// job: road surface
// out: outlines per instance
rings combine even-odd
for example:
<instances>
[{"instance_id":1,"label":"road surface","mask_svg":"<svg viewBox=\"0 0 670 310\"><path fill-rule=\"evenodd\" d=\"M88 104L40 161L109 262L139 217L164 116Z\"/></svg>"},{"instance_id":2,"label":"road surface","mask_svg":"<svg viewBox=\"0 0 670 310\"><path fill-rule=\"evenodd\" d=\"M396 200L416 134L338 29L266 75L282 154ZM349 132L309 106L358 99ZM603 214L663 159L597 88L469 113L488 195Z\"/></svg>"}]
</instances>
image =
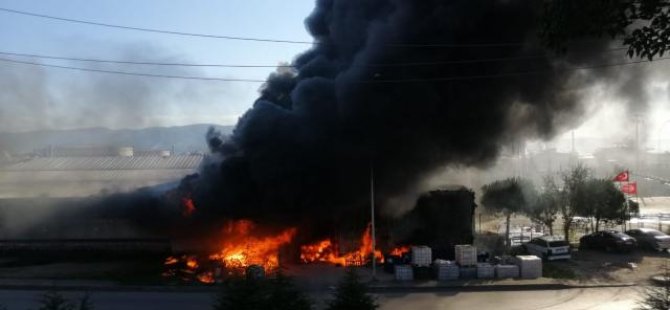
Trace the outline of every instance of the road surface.
<instances>
[{"instance_id":1,"label":"road surface","mask_svg":"<svg viewBox=\"0 0 670 310\"><path fill-rule=\"evenodd\" d=\"M636 287L624 287L622 288L600 288L533 291L467 292L447 291L431 293L391 293L377 295L383 310L403 310L407 309L438 310L486 309L505 310L556 310L560 309L581 310L629 310L635 308L640 289ZM139 292L96 292L90 293L96 310L129 309L155 310L210 309L214 298L213 293ZM8 310L36 309L38 305L37 301L43 292L32 291L0 290L0 303L6 306ZM81 296L83 292L67 292L63 294L68 298ZM322 300L329 297L327 294L312 294L313 298Z\"/></svg>"}]
</instances>

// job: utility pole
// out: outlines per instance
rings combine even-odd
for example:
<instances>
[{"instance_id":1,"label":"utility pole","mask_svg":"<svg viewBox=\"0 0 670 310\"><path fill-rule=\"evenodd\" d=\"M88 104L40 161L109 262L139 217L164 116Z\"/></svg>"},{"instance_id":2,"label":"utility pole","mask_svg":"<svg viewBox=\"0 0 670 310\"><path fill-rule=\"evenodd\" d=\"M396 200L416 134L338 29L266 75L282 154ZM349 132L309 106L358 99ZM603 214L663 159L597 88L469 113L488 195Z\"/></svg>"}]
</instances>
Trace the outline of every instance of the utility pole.
<instances>
[{"instance_id":1,"label":"utility pole","mask_svg":"<svg viewBox=\"0 0 670 310\"><path fill-rule=\"evenodd\" d=\"M376 251L376 245L375 212L375 208L374 185L374 167L371 162L370 169L370 190L371 224L371 229L372 263L372 281L376 281Z\"/></svg>"}]
</instances>

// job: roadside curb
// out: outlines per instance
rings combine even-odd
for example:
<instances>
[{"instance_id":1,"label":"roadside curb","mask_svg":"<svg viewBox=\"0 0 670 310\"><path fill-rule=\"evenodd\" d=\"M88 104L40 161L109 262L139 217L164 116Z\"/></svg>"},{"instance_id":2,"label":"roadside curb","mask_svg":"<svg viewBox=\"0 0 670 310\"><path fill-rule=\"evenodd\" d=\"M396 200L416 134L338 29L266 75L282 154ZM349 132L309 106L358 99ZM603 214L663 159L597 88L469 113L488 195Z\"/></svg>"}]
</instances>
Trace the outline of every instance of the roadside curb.
<instances>
[{"instance_id":1,"label":"roadside curb","mask_svg":"<svg viewBox=\"0 0 670 310\"><path fill-rule=\"evenodd\" d=\"M588 284L576 285L557 283L549 283L545 284L517 284L463 285L447 285L425 286L369 286L370 292L391 292L395 291L402 292L427 292L450 291L480 292L485 291L524 291L547 290L585 289L592 288L628 287L637 285L632 283L600 284Z\"/></svg>"},{"instance_id":2,"label":"roadside curb","mask_svg":"<svg viewBox=\"0 0 670 310\"><path fill-rule=\"evenodd\" d=\"M555 290L600 288L630 287L637 285L633 283L597 284L584 284L576 285L557 283L547 283L545 284L493 284L455 285L451 284L423 286L417 285L369 285L369 291L373 293L433 292L448 291L480 292L489 291L522 291ZM43 291L47 290L68 291L82 291L93 292L97 291L116 292L168 292L197 293L216 292L220 290L220 286L151 286L129 285L72 285L52 283L52 284L42 283L44 284L0 284L0 290L34 290ZM309 291L329 291L333 289L332 285L327 287L315 287L303 288Z\"/></svg>"}]
</instances>

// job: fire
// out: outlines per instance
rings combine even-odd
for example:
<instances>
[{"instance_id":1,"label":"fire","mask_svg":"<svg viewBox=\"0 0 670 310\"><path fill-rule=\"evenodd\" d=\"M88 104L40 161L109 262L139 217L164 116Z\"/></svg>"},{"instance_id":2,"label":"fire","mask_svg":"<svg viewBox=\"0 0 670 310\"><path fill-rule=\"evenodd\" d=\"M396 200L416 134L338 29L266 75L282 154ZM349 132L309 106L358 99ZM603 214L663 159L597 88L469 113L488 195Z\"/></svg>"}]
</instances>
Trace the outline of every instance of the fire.
<instances>
[{"instance_id":1,"label":"fire","mask_svg":"<svg viewBox=\"0 0 670 310\"><path fill-rule=\"evenodd\" d=\"M195 258L196 257L187 257L186 262L186 266L190 269L196 269L200 266Z\"/></svg>"},{"instance_id":2,"label":"fire","mask_svg":"<svg viewBox=\"0 0 670 310\"><path fill-rule=\"evenodd\" d=\"M400 247L393 248L390 252L389 254L393 256L401 256L407 253L409 253L410 249L410 247L408 246L398 246Z\"/></svg>"},{"instance_id":3,"label":"fire","mask_svg":"<svg viewBox=\"0 0 670 310\"><path fill-rule=\"evenodd\" d=\"M189 194L186 196L181 198L182 206L182 214L184 217L188 217L192 215L196 210L195 204Z\"/></svg>"},{"instance_id":4,"label":"fire","mask_svg":"<svg viewBox=\"0 0 670 310\"><path fill-rule=\"evenodd\" d=\"M228 223L224 228L220 250L208 257L212 260L222 262L227 268L245 268L251 265L262 265L266 271L270 272L276 269L279 265L278 253L281 246L285 245L290 243L297 232L297 228L289 228L282 231L278 235L262 236L258 236L254 231L256 227L253 222L246 220L241 220Z\"/></svg>"},{"instance_id":5,"label":"fire","mask_svg":"<svg viewBox=\"0 0 670 310\"><path fill-rule=\"evenodd\" d=\"M335 243L328 239L317 242L313 244L301 246L301 253L300 257L302 261L306 263L319 262L325 262L343 266L360 266L365 264L367 259L372 255L371 244L372 246L371 227L369 224L360 240L359 250L340 255L339 250ZM374 250L374 258L383 262L383 256L380 250Z\"/></svg>"},{"instance_id":6,"label":"fire","mask_svg":"<svg viewBox=\"0 0 670 310\"><path fill-rule=\"evenodd\" d=\"M197 275L197 278L201 283L210 284L214 283L215 281L213 273L211 271L207 271Z\"/></svg>"},{"instance_id":7,"label":"fire","mask_svg":"<svg viewBox=\"0 0 670 310\"><path fill-rule=\"evenodd\" d=\"M265 272L272 272L279 267L279 249L292 241L297 231L296 227L285 229L277 234L269 235L258 231L256 225L249 220L229 221L223 229L217 251L203 258L193 255L171 256L166 259L164 264L169 270L164 273L165 277L182 279L184 281L191 281L195 280L207 284L215 283L217 278L225 275L221 272L225 269L227 274L244 273L247 267L254 265L262 266Z\"/></svg>"}]
</instances>

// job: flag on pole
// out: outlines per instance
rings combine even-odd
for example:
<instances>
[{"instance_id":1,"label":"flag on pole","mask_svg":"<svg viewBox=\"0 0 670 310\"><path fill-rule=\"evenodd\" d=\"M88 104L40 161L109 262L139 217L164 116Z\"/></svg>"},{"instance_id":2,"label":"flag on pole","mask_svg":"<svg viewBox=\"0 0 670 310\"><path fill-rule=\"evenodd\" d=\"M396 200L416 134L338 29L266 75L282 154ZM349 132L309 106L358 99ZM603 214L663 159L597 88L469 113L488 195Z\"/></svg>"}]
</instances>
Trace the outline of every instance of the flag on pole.
<instances>
[{"instance_id":1,"label":"flag on pole","mask_svg":"<svg viewBox=\"0 0 670 310\"><path fill-rule=\"evenodd\" d=\"M628 170L624 170L626 171L623 171L617 175L615 177L613 180L615 182L628 182L629 180L629 174Z\"/></svg>"},{"instance_id":2,"label":"flag on pole","mask_svg":"<svg viewBox=\"0 0 670 310\"><path fill-rule=\"evenodd\" d=\"M631 183L623 184L621 187L621 191L626 194L631 195L636 195L637 193L637 183L635 182L629 182Z\"/></svg>"}]
</instances>

